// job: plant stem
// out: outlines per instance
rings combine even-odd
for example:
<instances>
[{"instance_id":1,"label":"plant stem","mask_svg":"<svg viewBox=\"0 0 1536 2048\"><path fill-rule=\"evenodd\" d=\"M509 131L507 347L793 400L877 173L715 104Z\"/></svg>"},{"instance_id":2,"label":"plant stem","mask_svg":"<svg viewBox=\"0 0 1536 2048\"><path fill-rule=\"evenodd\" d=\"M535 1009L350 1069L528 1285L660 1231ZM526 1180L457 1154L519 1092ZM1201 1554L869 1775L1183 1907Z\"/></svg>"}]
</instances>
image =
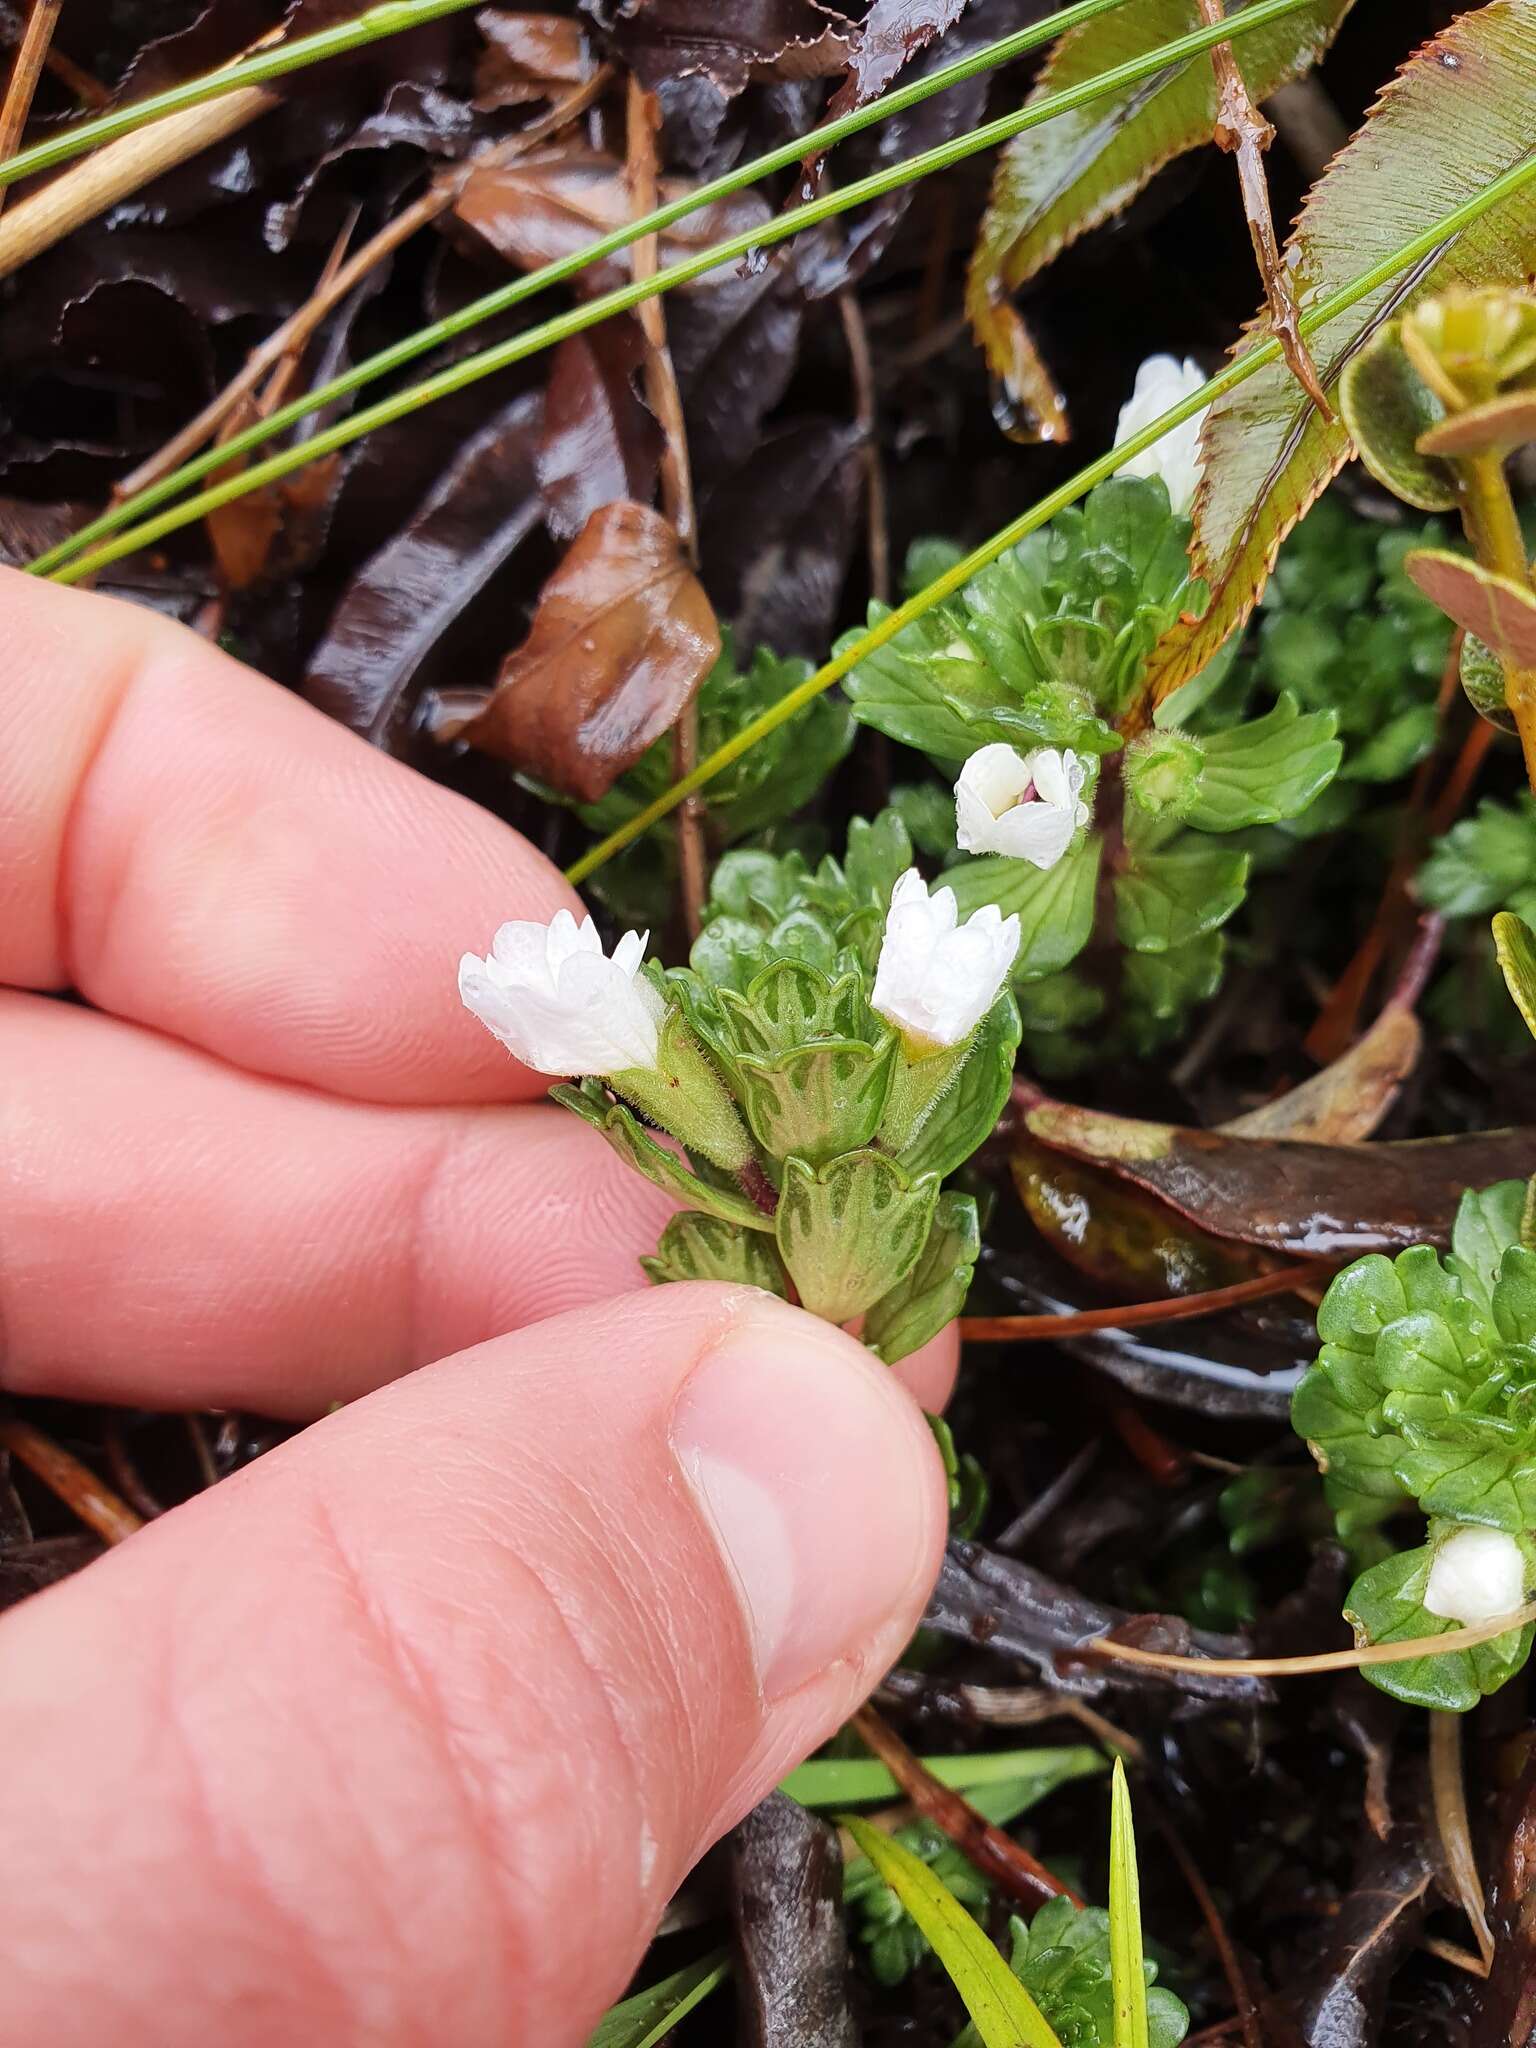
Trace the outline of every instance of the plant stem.
<instances>
[{"instance_id":1,"label":"plant stem","mask_svg":"<svg viewBox=\"0 0 1536 2048\"><path fill-rule=\"evenodd\" d=\"M740 757L938 603L954 593L981 570L1170 432L1281 356L1279 342L1271 337L1234 359L1196 391L1134 435L1082 469L855 640L703 761L693 775L680 781L594 847L565 872L577 884L670 812L679 801ZM1302 332L1313 333L1395 277L1421 263L1473 221L1536 178L1536 155L1531 155L1490 182L1481 192L1324 299L1302 316ZM1244 17L1229 25L1235 33Z\"/></svg>"},{"instance_id":2,"label":"plant stem","mask_svg":"<svg viewBox=\"0 0 1536 2048\"><path fill-rule=\"evenodd\" d=\"M1520 526L1502 459L1495 451L1460 458L1455 465L1461 487L1463 524L1480 564L1527 589L1531 588L1530 570ZM1536 669L1504 663L1506 704L1516 721L1530 787L1536 793Z\"/></svg>"},{"instance_id":3,"label":"plant stem","mask_svg":"<svg viewBox=\"0 0 1536 2048\"><path fill-rule=\"evenodd\" d=\"M959 1334L967 1341L996 1342L1049 1341L1105 1329L1127 1329L1193 1319L1291 1291L1331 1277L1331 1268L1316 1261L1305 1261L1213 1290L1165 1299L1077 1312L961 1317Z\"/></svg>"},{"instance_id":4,"label":"plant stem","mask_svg":"<svg viewBox=\"0 0 1536 2048\"><path fill-rule=\"evenodd\" d=\"M21 140L59 16L63 0L33 0L12 65L3 105L0 109L0 158L9 157ZM0 204L4 204L4 189L0 186Z\"/></svg>"},{"instance_id":5,"label":"plant stem","mask_svg":"<svg viewBox=\"0 0 1536 2048\"><path fill-rule=\"evenodd\" d=\"M560 259L493 292L365 360L271 418L243 444L231 443L228 453L240 454L341 398L625 248L642 235L656 233L690 214L802 159L808 148L820 151L941 91L1016 57L1126 0L1080 0L1074 4L924 79L920 79L753 160ZM116 506L29 565L34 573L46 573L208 473L216 463L204 455L129 503ZM892 185L921 174L919 158L894 169Z\"/></svg>"},{"instance_id":6,"label":"plant stem","mask_svg":"<svg viewBox=\"0 0 1536 2048\"><path fill-rule=\"evenodd\" d=\"M143 1527L143 1520L81 1461L33 1425L17 1419L0 1419L0 1447L22 1462L85 1523L108 1544L116 1544Z\"/></svg>"},{"instance_id":7,"label":"plant stem","mask_svg":"<svg viewBox=\"0 0 1536 2048\"><path fill-rule=\"evenodd\" d=\"M366 12L309 36L280 42L225 67L70 128L0 162L0 188L56 166L165 117L272 80L465 9L477 0L384 0Z\"/></svg>"},{"instance_id":8,"label":"plant stem","mask_svg":"<svg viewBox=\"0 0 1536 2048\"><path fill-rule=\"evenodd\" d=\"M247 490L259 488L383 425L388 425L436 399L447 396L668 289L685 284L848 209L857 206L1159 72L1171 62L1199 54L1225 35L1247 33L1300 10L1313 0L1256 0L1235 22L1199 29L1100 75L924 153L777 216L760 226L726 239L643 280L636 280L491 349L484 350L318 433L298 448L288 449L253 466L243 476L204 491L167 512L134 527L56 574L55 580L70 584L194 521ZM198 475L240 454L311 410L319 397L326 401L362 380L357 371L299 402L189 466ZM679 216L664 207L646 220L585 246L574 258L564 259L566 271L577 269ZM1273 358L1273 345L1264 343L1203 388L1203 399L1218 387L1223 391ZM697 781L676 784L662 810L641 813L645 825L627 825L625 843L709 778L702 774ZM1536 173L1536 160L1492 182L1471 206L1479 211L1504 194L1510 179ZM1177 420L1172 412L1133 444L1114 452L1113 470ZM29 573L50 573L62 550L54 550L29 565ZM676 205L682 214L694 209L712 188L704 187ZM1370 274L1377 284L1405 265L1394 262ZM398 347L414 354L423 338L420 334ZM535 275L552 281L563 266L556 264ZM442 321L432 332L444 339L454 323ZM177 479L157 486L157 497L171 494ZM1177 419L1191 415L1194 402L1187 400ZM1449 218L1454 225L1469 212L1465 206ZM105 518L119 526L124 508ZM85 534L102 530L98 521Z\"/></svg>"}]
</instances>

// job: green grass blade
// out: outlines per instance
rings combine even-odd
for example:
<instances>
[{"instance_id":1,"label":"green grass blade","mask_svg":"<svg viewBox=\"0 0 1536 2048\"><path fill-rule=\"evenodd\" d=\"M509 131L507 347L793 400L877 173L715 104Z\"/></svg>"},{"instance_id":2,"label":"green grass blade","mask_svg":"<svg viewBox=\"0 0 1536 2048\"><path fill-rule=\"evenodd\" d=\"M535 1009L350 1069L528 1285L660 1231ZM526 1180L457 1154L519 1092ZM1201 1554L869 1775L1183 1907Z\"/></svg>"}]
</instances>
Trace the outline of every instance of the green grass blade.
<instances>
[{"instance_id":1,"label":"green grass blade","mask_svg":"<svg viewBox=\"0 0 1536 2048\"><path fill-rule=\"evenodd\" d=\"M1076 0L1073 4L989 45L923 79L919 79L748 162L565 256L480 298L355 365L326 384L304 393L263 421L185 463L168 476L136 493L54 546L30 566L42 574L172 498L212 470L274 438L289 427L518 304L573 277L595 263L711 204L915 105L934 94L1012 60L1129 0Z\"/></svg>"},{"instance_id":2,"label":"green grass blade","mask_svg":"<svg viewBox=\"0 0 1536 2048\"><path fill-rule=\"evenodd\" d=\"M1059 2039L1034 2001L974 1919L926 1864L890 1837L853 1815L842 1820L860 1849L907 1910L954 1984L986 2048L1062 2048Z\"/></svg>"},{"instance_id":3,"label":"green grass blade","mask_svg":"<svg viewBox=\"0 0 1536 2048\"><path fill-rule=\"evenodd\" d=\"M922 1759L927 1769L944 1784L966 1794L984 1786L1015 1785L1030 1794L1029 1804L1071 1780L1102 1772L1107 1765L1098 1751L1085 1746L986 1753L973 1756L942 1756ZM780 1789L803 1805L814 1808L862 1803L905 1796L887 1768L873 1758L815 1760L801 1766L782 1781Z\"/></svg>"},{"instance_id":4,"label":"green grass blade","mask_svg":"<svg viewBox=\"0 0 1536 2048\"><path fill-rule=\"evenodd\" d=\"M312 35L277 44L254 55L131 104L70 127L0 163L0 188L54 167L168 115L250 86L262 84L477 4L477 0L382 0L364 13Z\"/></svg>"},{"instance_id":5,"label":"green grass blade","mask_svg":"<svg viewBox=\"0 0 1536 2048\"><path fill-rule=\"evenodd\" d=\"M727 1951L718 1949L610 2009L588 2040L587 2048L652 2048L727 1978L731 1967Z\"/></svg>"},{"instance_id":6,"label":"green grass blade","mask_svg":"<svg viewBox=\"0 0 1536 2048\"><path fill-rule=\"evenodd\" d=\"M963 586L974 575L1211 402L1281 356L1273 338L1247 351L1148 426L1082 469L855 640L699 764L696 768L571 865L565 874L574 883L581 882L715 776L915 620ZM1536 154L1500 175L1479 194L1330 295L1300 319L1300 332L1309 336L1383 284L1427 264L1454 234L1536 178Z\"/></svg>"},{"instance_id":7,"label":"green grass blade","mask_svg":"<svg viewBox=\"0 0 1536 2048\"><path fill-rule=\"evenodd\" d=\"M1113 1769L1108 1915L1114 2024L1112 2048L1148 2048L1149 2032L1136 1848L1130 1801L1123 1761L1117 1757Z\"/></svg>"},{"instance_id":8,"label":"green grass blade","mask_svg":"<svg viewBox=\"0 0 1536 2048\"><path fill-rule=\"evenodd\" d=\"M481 352L385 399L138 525L56 570L56 550L29 564L29 573L48 573L61 583L74 583L207 514L369 433L658 295L1008 139L1060 114L1133 84L1175 62L1313 4L1313 0L1256 0L1240 17L1196 30L1089 81L776 217L757 228L726 239L650 277L634 281L493 348ZM219 465L239 458L249 439L241 434L214 452ZM255 437L262 440L275 430L282 414L276 414ZM595 242L581 253L586 262L604 245Z\"/></svg>"}]
</instances>

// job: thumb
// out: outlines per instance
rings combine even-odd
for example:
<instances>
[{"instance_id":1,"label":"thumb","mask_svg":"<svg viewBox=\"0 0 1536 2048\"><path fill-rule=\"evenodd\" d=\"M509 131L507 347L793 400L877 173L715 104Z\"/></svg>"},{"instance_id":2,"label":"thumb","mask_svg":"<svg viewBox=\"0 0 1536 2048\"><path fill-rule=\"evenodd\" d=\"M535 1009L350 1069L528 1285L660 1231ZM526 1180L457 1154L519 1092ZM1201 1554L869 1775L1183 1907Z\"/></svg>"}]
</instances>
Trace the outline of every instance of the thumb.
<instances>
[{"instance_id":1,"label":"thumb","mask_svg":"<svg viewBox=\"0 0 1536 2048\"><path fill-rule=\"evenodd\" d=\"M16 2038L137 2048L326 2043L328 2048L580 2043L626 1982L669 1895L698 1853L850 1712L903 1647L937 1569L944 1523L942 1476L922 1418L890 1373L842 1333L751 1290L671 1286L556 1318L418 1373L333 1416L10 1616L0 1628L0 1744L27 1763L0 1803L0 1867L26 1876L7 1901L7 2004Z\"/></svg>"}]
</instances>

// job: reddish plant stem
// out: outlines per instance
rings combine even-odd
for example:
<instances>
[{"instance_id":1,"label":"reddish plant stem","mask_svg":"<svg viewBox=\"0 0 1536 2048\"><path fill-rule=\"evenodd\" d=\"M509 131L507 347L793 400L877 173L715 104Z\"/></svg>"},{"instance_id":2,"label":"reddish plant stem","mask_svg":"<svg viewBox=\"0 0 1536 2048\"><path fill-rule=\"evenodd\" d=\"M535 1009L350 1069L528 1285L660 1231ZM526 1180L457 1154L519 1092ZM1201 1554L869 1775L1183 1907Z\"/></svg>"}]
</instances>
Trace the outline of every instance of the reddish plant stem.
<instances>
[{"instance_id":1,"label":"reddish plant stem","mask_svg":"<svg viewBox=\"0 0 1536 2048\"><path fill-rule=\"evenodd\" d=\"M960 1332L963 1339L981 1342L1037 1341L1069 1337L1104 1329L1122 1329L1191 1319L1289 1291L1297 1291L1330 1278L1334 1268L1321 1261L1305 1261L1220 1288L1189 1295L1072 1313L961 1317Z\"/></svg>"},{"instance_id":2,"label":"reddish plant stem","mask_svg":"<svg viewBox=\"0 0 1536 2048\"><path fill-rule=\"evenodd\" d=\"M1013 1899L1036 1907L1057 1896L1067 1896L1080 1907L1083 1900L1002 1830L983 1818L961 1795L940 1783L912 1752L873 1706L867 1705L855 1712L850 1724L887 1768L919 1813L940 1827L970 1861Z\"/></svg>"},{"instance_id":3,"label":"reddish plant stem","mask_svg":"<svg viewBox=\"0 0 1536 2048\"><path fill-rule=\"evenodd\" d=\"M82 1521L109 1544L119 1543L142 1527L144 1521L86 1465L31 1424L12 1418L0 1419L0 1446L7 1450L63 1501Z\"/></svg>"}]
</instances>

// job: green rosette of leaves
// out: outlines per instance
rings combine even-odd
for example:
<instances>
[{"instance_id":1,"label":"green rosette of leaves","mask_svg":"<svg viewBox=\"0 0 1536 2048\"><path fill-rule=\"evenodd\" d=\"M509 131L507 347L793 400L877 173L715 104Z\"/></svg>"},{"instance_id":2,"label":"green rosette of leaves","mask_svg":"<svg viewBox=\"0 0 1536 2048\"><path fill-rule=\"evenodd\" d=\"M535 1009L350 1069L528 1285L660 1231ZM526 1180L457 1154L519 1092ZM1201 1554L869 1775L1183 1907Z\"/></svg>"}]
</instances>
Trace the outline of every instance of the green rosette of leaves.
<instances>
[{"instance_id":1,"label":"green rosette of leaves","mask_svg":"<svg viewBox=\"0 0 1536 2048\"><path fill-rule=\"evenodd\" d=\"M1343 757L1332 708L1305 711L1285 692L1263 716L1245 720L1213 708L1234 647L1163 707L1145 732L1145 677L1149 653L1181 614L1201 611L1206 593L1188 563L1189 520L1174 513L1160 478L1110 479L860 663L845 682L856 719L927 755L949 780L984 746L1070 750L1087 769L1081 795L1092 817L1049 868L997 854L952 859L943 877L965 911L989 902L1021 919L1022 943L1014 977L1028 1055L1038 1070L1058 1074L1115 1052L1147 1053L1185 1029L1192 1008L1216 992L1225 966L1224 928L1246 897L1251 853L1234 835L1300 816L1330 783ZM941 564L931 543L915 554L912 573L927 579Z\"/></svg>"},{"instance_id":2,"label":"green rosette of leaves","mask_svg":"<svg viewBox=\"0 0 1536 2048\"><path fill-rule=\"evenodd\" d=\"M896 811L853 821L843 861L742 849L720 860L688 967L646 971L667 1015L661 1038L685 1041L732 1104L743 1157L700 1150L670 1109L664 1082L683 1068L677 1056L662 1061L662 1082L643 1098L626 1074L555 1089L556 1098L594 1125L630 1164L683 1202L644 1268L654 1284L696 1279L752 1284L778 1294L833 1322L860 1326L865 1343L888 1363L919 1349L961 1310L980 1249L974 1199L942 1185L995 1128L1011 1084L1020 1023L1001 960L984 1014L952 1044L921 1045L872 1005L895 885L912 869L912 842ZM631 1106L685 1139L682 1158L652 1137Z\"/></svg>"},{"instance_id":3,"label":"green rosette of leaves","mask_svg":"<svg viewBox=\"0 0 1536 2048\"><path fill-rule=\"evenodd\" d=\"M1437 1592L1436 1567L1445 1576L1453 1544L1469 1530L1499 1532L1504 1542L1482 1547L1500 1569L1509 1612L1521 1607L1536 1581L1536 1266L1527 1183L1513 1180L1463 1197L1448 1258L1427 1246L1359 1259L1334 1278L1318 1311L1319 1356L1293 1396L1292 1421L1317 1458L1341 1531L1352 1535L1414 1505L1428 1518L1425 1543L1372 1565L1352 1586L1344 1609L1362 1644L1417 1640L1506 1611L1496 1597L1491 1614L1446 1612L1456 1602ZM1463 1712L1524 1666L1534 1633L1527 1623L1466 1650L1366 1668L1365 1675L1383 1690L1415 1704Z\"/></svg>"}]
</instances>

